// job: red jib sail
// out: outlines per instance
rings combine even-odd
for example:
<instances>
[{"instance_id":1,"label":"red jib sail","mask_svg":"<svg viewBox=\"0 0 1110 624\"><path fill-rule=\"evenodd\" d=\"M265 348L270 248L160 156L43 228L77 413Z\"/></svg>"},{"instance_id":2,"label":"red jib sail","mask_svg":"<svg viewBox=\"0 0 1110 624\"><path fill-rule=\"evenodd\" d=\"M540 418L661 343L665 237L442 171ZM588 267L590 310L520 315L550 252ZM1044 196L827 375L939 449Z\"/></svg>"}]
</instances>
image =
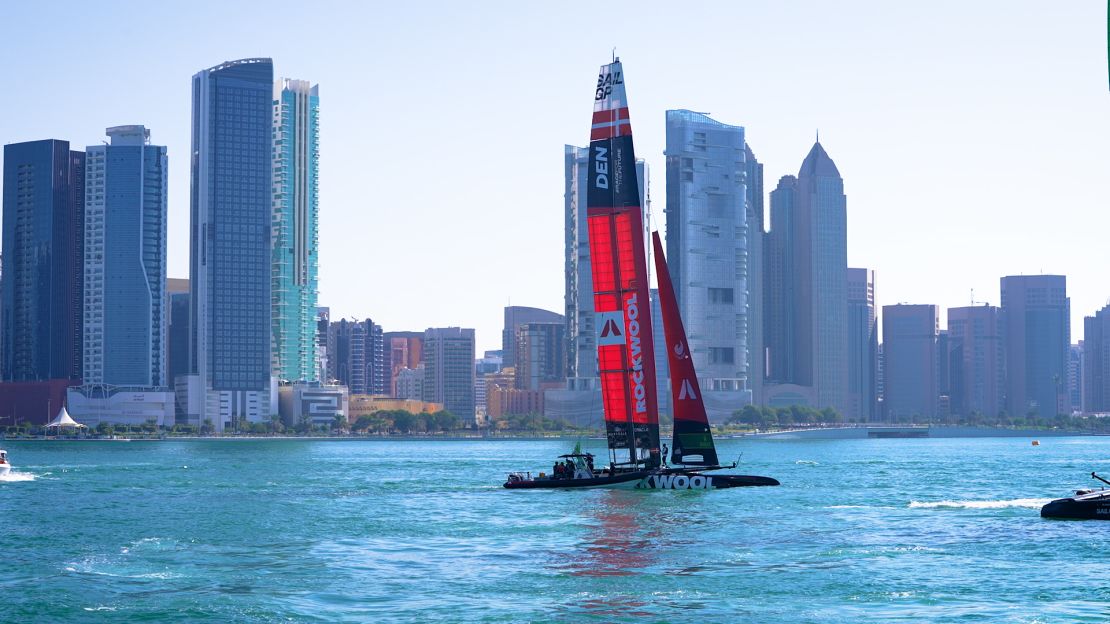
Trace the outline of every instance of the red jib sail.
<instances>
[{"instance_id":1,"label":"red jib sail","mask_svg":"<svg viewBox=\"0 0 1110 624\"><path fill-rule=\"evenodd\" d=\"M671 461L676 464L699 465L718 465L718 459L694 366L658 232L653 232L653 241L658 287L671 383L674 418L674 435Z\"/></svg>"},{"instance_id":2,"label":"red jib sail","mask_svg":"<svg viewBox=\"0 0 1110 624\"><path fill-rule=\"evenodd\" d=\"M587 203L588 233L593 280L599 367L609 449L628 449L629 462L653 467L660 465L657 400L643 222L630 123L621 62L617 61L601 67L595 94L589 159Z\"/></svg>"}]
</instances>

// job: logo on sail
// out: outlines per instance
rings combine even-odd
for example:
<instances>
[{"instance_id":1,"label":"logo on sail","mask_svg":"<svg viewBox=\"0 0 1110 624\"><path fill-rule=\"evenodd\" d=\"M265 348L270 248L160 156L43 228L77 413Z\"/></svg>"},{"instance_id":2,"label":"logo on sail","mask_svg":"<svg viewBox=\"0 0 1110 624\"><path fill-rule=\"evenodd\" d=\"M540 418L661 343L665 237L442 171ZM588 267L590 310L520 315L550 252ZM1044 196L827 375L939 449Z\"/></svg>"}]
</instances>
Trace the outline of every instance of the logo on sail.
<instances>
[{"instance_id":1,"label":"logo on sail","mask_svg":"<svg viewBox=\"0 0 1110 624\"><path fill-rule=\"evenodd\" d=\"M685 353L685 348L683 343L680 342L675 344L674 349L675 354L680 358L684 357Z\"/></svg>"},{"instance_id":2,"label":"logo on sail","mask_svg":"<svg viewBox=\"0 0 1110 624\"><path fill-rule=\"evenodd\" d=\"M598 346L621 345L625 344L623 328L624 324L624 317L623 312L618 310L611 312L601 312L597 313L597 327L599 327L598 342Z\"/></svg>"},{"instance_id":3,"label":"logo on sail","mask_svg":"<svg viewBox=\"0 0 1110 624\"><path fill-rule=\"evenodd\" d=\"M687 379L683 379L679 395L679 400L696 400L697 396L690 381Z\"/></svg>"}]
</instances>

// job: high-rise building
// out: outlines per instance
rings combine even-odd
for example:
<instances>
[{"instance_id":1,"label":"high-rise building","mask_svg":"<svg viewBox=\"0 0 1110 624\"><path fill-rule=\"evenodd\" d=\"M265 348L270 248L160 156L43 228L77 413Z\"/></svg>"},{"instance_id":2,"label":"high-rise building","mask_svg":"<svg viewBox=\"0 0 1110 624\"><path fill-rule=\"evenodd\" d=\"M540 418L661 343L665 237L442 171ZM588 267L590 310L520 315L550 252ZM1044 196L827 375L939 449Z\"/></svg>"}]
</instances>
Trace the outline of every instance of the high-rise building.
<instances>
[{"instance_id":1,"label":"high-rise building","mask_svg":"<svg viewBox=\"0 0 1110 624\"><path fill-rule=\"evenodd\" d=\"M170 386L167 368L166 325L167 181L167 148L150 144L150 133L143 125L108 127L111 144L90 146L86 150L84 254L83 383L161 388Z\"/></svg>"},{"instance_id":2,"label":"high-rise building","mask_svg":"<svg viewBox=\"0 0 1110 624\"><path fill-rule=\"evenodd\" d=\"M1043 417L1052 417L1067 411L1067 363L1070 340L1070 302L1066 293L1066 277L1061 275L1037 275L1033 276L1007 276L1001 278L1001 305L1005 330L1007 390L1007 411L1012 416L1037 415Z\"/></svg>"},{"instance_id":3,"label":"high-rise building","mask_svg":"<svg viewBox=\"0 0 1110 624\"><path fill-rule=\"evenodd\" d=\"M210 421L216 431L245 422L265 422L277 411L271 400L271 347L272 333L271 268L271 232L273 209L272 151L273 147L273 67L270 59L254 58L226 62L200 72L193 77L190 284L191 373L186 389L179 384L179 417L183 411L190 420ZM181 389L188 398L183 409Z\"/></svg>"},{"instance_id":4,"label":"high-rise building","mask_svg":"<svg viewBox=\"0 0 1110 624\"><path fill-rule=\"evenodd\" d=\"M1068 402L1067 406L1070 413L1082 413L1082 394L1084 341L1080 340L1077 344L1073 344L1069 346L1067 371L1068 370L1067 386Z\"/></svg>"},{"instance_id":5,"label":"high-rise building","mask_svg":"<svg viewBox=\"0 0 1110 624\"><path fill-rule=\"evenodd\" d=\"M166 290L168 302L167 335L167 386L173 388L179 375L187 375L189 371L189 326L190 292L188 279L174 278L167 278Z\"/></svg>"},{"instance_id":6,"label":"high-rise building","mask_svg":"<svg viewBox=\"0 0 1110 624\"><path fill-rule=\"evenodd\" d=\"M564 149L565 176L565 319L568 344L568 377L589 380L571 385L590 387L598 376L597 352L593 288L587 225L588 148L566 145ZM637 158L636 167L642 209L647 215L651 206L649 168L644 160ZM505 362L505 366L512 366L514 362L510 359ZM644 223L649 224L650 220L645 218ZM536 319L546 323L546 319Z\"/></svg>"},{"instance_id":7,"label":"high-rise building","mask_svg":"<svg viewBox=\"0 0 1110 624\"><path fill-rule=\"evenodd\" d=\"M285 79L274 87L273 116L273 180L272 277L273 375L283 380L312 382L318 380L317 362L318 228L319 87L302 80Z\"/></svg>"},{"instance_id":8,"label":"high-rise building","mask_svg":"<svg viewBox=\"0 0 1110 624\"><path fill-rule=\"evenodd\" d=\"M534 322L517 325L515 341L516 354L514 359L516 375L515 385L516 389L539 390L566 385L566 350L565 323L560 322Z\"/></svg>"},{"instance_id":9,"label":"high-rise building","mask_svg":"<svg viewBox=\"0 0 1110 624\"><path fill-rule=\"evenodd\" d=\"M1084 319L1083 364L1083 403L1082 410L1086 413L1110 413L1110 305L1106 305L1094 315Z\"/></svg>"},{"instance_id":10,"label":"high-rise building","mask_svg":"<svg viewBox=\"0 0 1110 624\"><path fill-rule=\"evenodd\" d=\"M770 359L768 378L777 384L788 385L787 392L796 396L798 388L809 388L813 407L832 407L842 412L847 411L849 382L846 235L846 199L839 170L820 144L816 142L803 162L797 177L784 176L771 194L771 227L765 261L768 280L765 289L769 305L765 313L766 340ZM776 388L766 387L767 403L774 403Z\"/></svg>"},{"instance_id":11,"label":"high-rise building","mask_svg":"<svg viewBox=\"0 0 1110 624\"><path fill-rule=\"evenodd\" d=\"M3 320L3 351L0 356L0 380L9 381L80 380L82 373L82 326L85 175L85 153L70 150L68 141L42 140L5 145L3 168L3 231L2 248L4 267L0 288L0 316Z\"/></svg>"},{"instance_id":12,"label":"high-rise building","mask_svg":"<svg viewBox=\"0 0 1110 624\"><path fill-rule=\"evenodd\" d=\"M847 268L848 340L849 369L848 374L848 407L845 416L851 422L869 422L878 419L876 378L878 339L878 332L875 310L875 271L864 268Z\"/></svg>"},{"instance_id":13,"label":"high-rise building","mask_svg":"<svg viewBox=\"0 0 1110 624\"><path fill-rule=\"evenodd\" d=\"M381 326L376 324L370 319L358 321L344 319L329 323L329 345L334 344L332 355L336 364L336 379L342 384L348 387L351 395L384 395L386 391L386 380L385 345Z\"/></svg>"},{"instance_id":14,"label":"high-rise building","mask_svg":"<svg viewBox=\"0 0 1110 624\"><path fill-rule=\"evenodd\" d=\"M1005 384L1005 357L1001 310L996 306L983 305L948 308L948 330L949 394L952 415L966 416L976 413L995 418L1004 408Z\"/></svg>"},{"instance_id":15,"label":"high-rise building","mask_svg":"<svg viewBox=\"0 0 1110 624\"><path fill-rule=\"evenodd\" d=\"M537 308L520 306L506 306L504 310L504 323L502 335L503 366L515 366L516 358L516 338L518 327L530 323L556 323L565 324L564 316L557 313Z\"/></svg>"},{"instance_id":16,"label":"high-rise building","mask_svg":"<svg viewBox=\"0 0 1110 624\"><path fill-rule=\"evenodd\" d=\"M763 404L763 386L766 375L766 359L764 331L764 311L765 285L764 254L765 228L763 174L763 166L756 158L750 146L745 142L745 171L748 235L748 300L748 384L752 391L753 403Z\"/></svg>"},{"instance_id":17,"label":"high-rise building","mask_svg":"<svg viewBox=\"0 0 1110 624\"><path fill-rule=\"evenodd\" d=\"M795 223L796 215L797 178L787 174L780 179L776 188L770 195L770 210L771 228L767 234L764 255L765 288L764 293L764 338L766 345L768 364L766 374L767 382L778 385L796 383L812 384L810 376L802 377L800 370L798 338L799 329L808 331L808 324L799 328L796 289L798 271L795 266L795 239L798 228Z\"/></svg>"},{"instance_id":18,"label":"high-rise building","mask_svg":"<svg viewBox=\"0 0 1110 624\"><path fill-rule=\"evenodd\" d=\"M443 404L445 409L458 417L464 422L473 422L475 415L475 374L474 370L475 334L473 329L449 327L445 328L430 328L426 330L423 343L423 401Z\"/></svg>"},{"instance_id":19,"label":"high-rise building","mask_svg":"<svg viewBox=\"0 0 1110 624\"><path fill-rule=\"evenodd\" d=\"M667 207L667 261L701 386L707 395L715 391L748 391L748 293L749 241L744 128L715 121L706 115L686 110L669 110L666 114Z\"/></svg>"},{"instance_id":20,"label":"high-rise building","mask_svg":"<svg viewBox=\"0 0 1110 624\"><path fill-rule=\"evenodd\" d=\"M884 354L884 408L890 420L933 419L937 412L937 352L938 314L936 305L919 305L897 304L883 307L882 319Z\"/></svg>"}]
</instances>

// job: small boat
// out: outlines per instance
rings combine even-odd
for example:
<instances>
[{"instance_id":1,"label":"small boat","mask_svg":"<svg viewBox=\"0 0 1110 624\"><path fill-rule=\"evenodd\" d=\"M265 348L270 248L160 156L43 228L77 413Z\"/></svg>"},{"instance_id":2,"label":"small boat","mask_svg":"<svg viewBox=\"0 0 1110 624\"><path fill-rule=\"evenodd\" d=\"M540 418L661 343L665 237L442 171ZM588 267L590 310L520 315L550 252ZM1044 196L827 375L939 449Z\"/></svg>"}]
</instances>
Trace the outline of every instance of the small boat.
<instances>
[{"instance_id":1,"label":"small boat","mask_svg":"<svg viewBox=\"0 0 1110 624\"><path fill-rule=\"evenodd\" d=\"M6 475L10 472L11 466L8 460L6 451L0 448L0 476Z\"/></svg>"},{"instance_id":2,"label":"small boat","mask_svg":"<svg viewBox=\"0 0 1110 624\"><path fill-rule=\"evenodd\" d=\"M1100 488L1079 490L1071 497L1054 500L1043 506L1041 510L1041 516L1047 518L1076 519L1093 519L1110 520L1110 490ZM1092 472L1090 476L1110 486L1109 481Z\"/></svg>"}]
</instances>

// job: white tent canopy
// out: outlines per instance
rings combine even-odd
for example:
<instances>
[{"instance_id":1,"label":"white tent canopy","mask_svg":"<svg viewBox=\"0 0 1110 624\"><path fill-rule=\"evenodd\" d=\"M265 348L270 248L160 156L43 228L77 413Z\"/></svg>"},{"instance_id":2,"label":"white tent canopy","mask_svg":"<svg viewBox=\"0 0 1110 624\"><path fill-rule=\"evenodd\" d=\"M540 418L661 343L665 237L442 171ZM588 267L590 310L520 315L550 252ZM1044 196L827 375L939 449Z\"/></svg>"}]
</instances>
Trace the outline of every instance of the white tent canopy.
<instances>
[{"instance_id":1,"label":"white tent canopy","mask_svg":"<svg viewBox=\"0 0 1110 624\"><path fill-rule=\"evenodd\" d=\"M44 427L49 428L60 428L64 427L87 428L86 426L72 419L65 407L63 406L56 417Z\"/></svg>"}]
</instances>

